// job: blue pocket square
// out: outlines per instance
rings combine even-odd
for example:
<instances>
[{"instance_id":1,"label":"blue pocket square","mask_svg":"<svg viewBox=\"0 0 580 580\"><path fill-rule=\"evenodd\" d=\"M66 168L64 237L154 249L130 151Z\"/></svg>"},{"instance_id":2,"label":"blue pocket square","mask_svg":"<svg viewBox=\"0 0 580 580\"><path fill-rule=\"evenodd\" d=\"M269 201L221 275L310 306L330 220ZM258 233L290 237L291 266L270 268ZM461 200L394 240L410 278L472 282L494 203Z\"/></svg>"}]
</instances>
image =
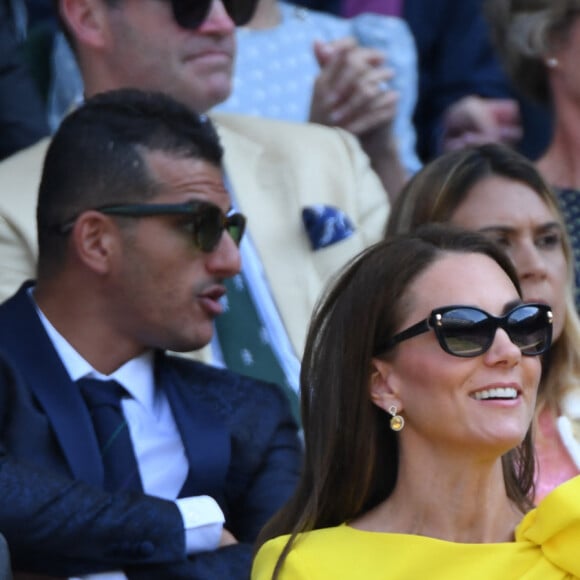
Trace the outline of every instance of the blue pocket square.
<instances>
[{"instance_id":1,"label":"blue pocket square","mask_svg":"<svg viewBox=\"0 0 580 580\"><path fill-rule=\"evenodd\" d=\"M341 210L335 207L326 205L316 205L307 207L302 210L302 218L312 246L313 250L317 250L328 246L345 239L351 236L355 229L352 223L346 214Z\"/></svg>"}]
</instances>

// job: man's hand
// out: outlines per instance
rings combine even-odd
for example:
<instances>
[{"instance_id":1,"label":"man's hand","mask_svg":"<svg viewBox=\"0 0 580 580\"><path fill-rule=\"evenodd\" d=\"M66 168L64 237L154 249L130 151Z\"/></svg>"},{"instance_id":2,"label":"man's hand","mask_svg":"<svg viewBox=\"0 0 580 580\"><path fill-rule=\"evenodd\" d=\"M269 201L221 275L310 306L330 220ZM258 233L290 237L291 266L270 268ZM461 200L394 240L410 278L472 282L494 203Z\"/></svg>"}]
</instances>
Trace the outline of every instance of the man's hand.
<instances>
[{"instance_id":1,"label":"man's hand","mask_svg":"<svg viewBox=\"0 0 580 580\"><path fill-rule=\"evenodd\" d=\"M321 71L315 82L311 104L310 121L342 128L357 136L372 165L392 200L397 195L406 179L406 175L401 163L397 144L392 133L392 125L396 114L399 94L388 87L394 73L385 64L384 54L378 50L362 47L352 38L345 38L326 43L315 43L314 49Z\"/></svg>"},{"instance_id":2,"label":"man's hand","mask_svg":"<svg viewBox=\"0 0 580 580\"><path fill-rule=\"evenodd\" d=\"M442 144L442 151L448 151L460 149L469 145L477 145L487 143L501 143L512 145L521 139L522 133L518 103L511 99L491 99L472 95L464 97L451 105L446 111L443 122L444 128Z\"/></svg>"},{"instance_id":3,"label":"man's hand","mask_svg":"<svg viewBox=\"0 0 580 580\"><path fill-rule=\"evenodd\" d=\"M384 55L378 50L360 47L353 38L345 38L326 43L315 43L314 49L321 71L315 82L311 104L310 121L330 126L337 126L349 131L359 137L378 128L389 130L396 113L396 107L399 96L396 92L388 89L388 84L393 75L393 71L384 65Z\"/></svg>"}]
</instances>

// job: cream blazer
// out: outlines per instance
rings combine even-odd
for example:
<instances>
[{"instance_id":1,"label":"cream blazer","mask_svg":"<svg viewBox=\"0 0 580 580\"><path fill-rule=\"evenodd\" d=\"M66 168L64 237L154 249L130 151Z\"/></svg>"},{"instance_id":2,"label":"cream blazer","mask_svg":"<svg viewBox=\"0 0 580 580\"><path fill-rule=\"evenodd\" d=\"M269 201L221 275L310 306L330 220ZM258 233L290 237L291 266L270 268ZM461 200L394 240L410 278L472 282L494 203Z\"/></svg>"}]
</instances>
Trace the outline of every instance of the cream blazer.
<instances>
[{"instance_id":1,"label":"cream blazer","mask_svg":"<svg viewBox=\"0 0 580 580\"><path fill-rule=\"evenodd\" d=\"M389 211L388 197L356 140L341 130L306 124L297 124L236 115L216 114L211 116L216 123L225 151L225 167L240 210L248 216L248 229L261 261L274 300L296 353L301 357L308 324L314 305L331 277L351 258L366 247L380 239ZM0 163L0 301L15 293L23 281L35 277L37 246L35 219L37 193L44 157L50 140L46 139ZM354 234L347 239L317 251L311 249L301 216L303 207L316 204L332 205L344 211L355 226ZM208 353L203 353L202 359L207 360Z\"/></svg>"}]
</instances>

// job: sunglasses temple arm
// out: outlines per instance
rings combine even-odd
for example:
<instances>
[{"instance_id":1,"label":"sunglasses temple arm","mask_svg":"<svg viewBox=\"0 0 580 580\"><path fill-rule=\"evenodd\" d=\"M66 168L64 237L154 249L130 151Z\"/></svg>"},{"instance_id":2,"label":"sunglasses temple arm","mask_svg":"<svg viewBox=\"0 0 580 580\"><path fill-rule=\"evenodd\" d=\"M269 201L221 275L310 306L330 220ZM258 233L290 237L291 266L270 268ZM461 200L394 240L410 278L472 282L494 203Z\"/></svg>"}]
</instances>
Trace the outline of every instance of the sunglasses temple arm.
<instances>
[{"instance_id":1,"label":"sunglasses temple arm","mask_svg":"<svg viewBox=\"0 0 580 580\"><path fill-rule=\"evenodd\" d=\"M429 331L433 327L429 319L425 319L406 329L388 340L380 350L381 353L393 347L400 342Z\"/></svg>"}]
</instances>

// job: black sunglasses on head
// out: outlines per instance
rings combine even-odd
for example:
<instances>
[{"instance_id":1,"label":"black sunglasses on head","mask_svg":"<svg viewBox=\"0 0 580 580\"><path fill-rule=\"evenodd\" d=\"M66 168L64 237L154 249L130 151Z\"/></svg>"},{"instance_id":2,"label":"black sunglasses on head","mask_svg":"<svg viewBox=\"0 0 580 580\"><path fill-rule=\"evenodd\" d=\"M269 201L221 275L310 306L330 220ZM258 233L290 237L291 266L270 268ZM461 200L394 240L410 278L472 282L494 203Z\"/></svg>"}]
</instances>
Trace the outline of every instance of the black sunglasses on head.
<instances>
[{"instance_id":1,"label":"black sunglasses on head","mask_svg":"<svg viewBox=\"0 0 580 580\"><path fill-rule=\"evenodd\" d=\"M186 216L192 227L192 237L195 245L202 251L206 253L212 252L218 245L224 230L228 233L235 243L239 246L245 230L246 220L244 215L240 213L230 212L225 216L220 208L212 203L199 200L193 200L185 203L171 204L119 204L94 208L92 210L108 215L135 218L168 215ZM62 234L66 234L71 231L77 217L60 225L50 227Z\"/></svg>"},{"instance_id":2,"label":"black sunglasses on head","mask_svg":"<svg viewBox=\"0 0 580 580\"><path fill-rule=\"evenodd\" d=\"M423 320L392 337L387 343L384 350L391 348L401 342L433 329L440 346L446 352L457 357L476 357L486 352L492 345L498 328L502 328L508 335L511 341L527 356L535 356L545 353L551 346L553 316L551 308L544 304L520 304L501 317L496 317L479 308L468 306L448 306L434 309L429 317Z\"/></svg>"},{"instance_id":3,"label":"black sunglasses on head","mask_svg":"<svg viewBox=\"0 0 580 580\"><path fill-rule=\"evenodd\" d=\"M180 27L187 29L196 29L205 21L211 9L212 4L214 0L171 0L171 4L175 20ZM242 26L248 23L251 19L255 11L258 0L221 0L224 7L233 22L238 26Z\"/></svg>"}]
</instances>

